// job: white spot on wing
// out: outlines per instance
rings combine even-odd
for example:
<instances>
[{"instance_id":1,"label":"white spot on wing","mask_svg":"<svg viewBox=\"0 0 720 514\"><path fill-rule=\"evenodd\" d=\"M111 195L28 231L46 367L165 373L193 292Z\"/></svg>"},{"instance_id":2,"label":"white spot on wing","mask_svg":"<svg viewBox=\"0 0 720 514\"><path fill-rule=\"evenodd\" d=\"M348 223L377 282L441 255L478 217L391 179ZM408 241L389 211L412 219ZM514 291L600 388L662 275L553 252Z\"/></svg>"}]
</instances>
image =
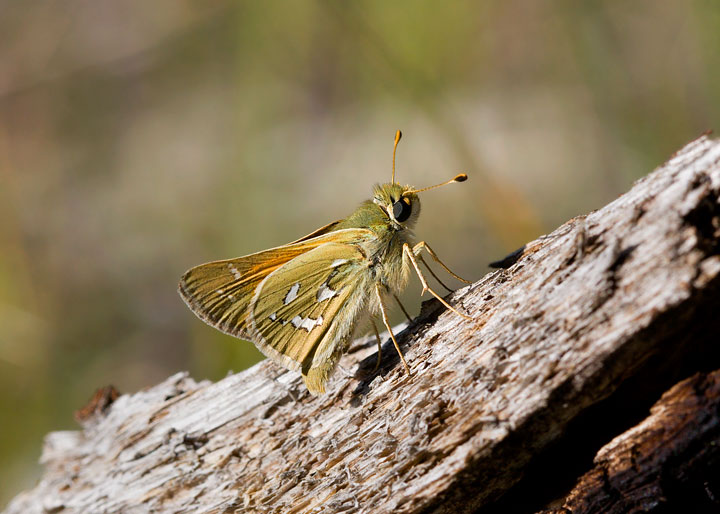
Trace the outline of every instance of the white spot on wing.
<instances>
[{"instance_id":1,"label":"white spot on wing","mask_svg":"<svg viewBox=\"0 0 720 514\"><path fill-rule=\"evenodd\" d=\"M231 263L227 263L227 265L229 269L235 278L235 279L240 280L242 277L242 275L236 267Z\"/></svg>"},{"instance_id":2,"label":"white spot on wing","mask_svg":"<svg viewBox=\"0 0 720 514\"><path fill-rule=\"evenodd\" d=\"M284 304L287 305L297 298L300 285L298 282L291 287L286 296L284 300Z\"/></svg>"},{"instance_id":3,"label":"white spot on wing","mask_svg":"<svg viewBox=\"0 0 720 514\"><path fill-rule=\"evenodd\" d=\"M234 295L225 292L223 288L218 288L216 291L219 295L230 300L231 302L235 302L235 298Z\"/></svg>"},{"instance_id":4,"label":"white spot on wing","mask_svg":"<svg viewBox=\"0 0 720 514\"><path fill-rule=\"evenodd\" d=\"M326 281L321 286L317 293L316 297L318 302L322 302L323 301L331 298L337 295L337 291L332 289L328 286Z\"/></svg>"},{"instance_id":5,"label":"white spot on wing","mask_svg":"<svg viewBox=\"0 0 720 514\"><path fill-rule=\"evenodd\" d=\"M276 313L272 313L269 317L269 318L271 321L275 321L277 319L277 315Z\"/></svg>"},{"instance_id":6,"label":"white spot on wing","mask_svg":"<svg viewBox=\"0 0 720 514\"><path fill-rule=\"evenodd\" d=\"M323 317L319 315L317 319L307 318L303 318L297 315L291 320L291 324L296 328L304 328L309 332L316 326L320 326L323 322Z\"/></svg>"},{"instance_id":7,"label":"white spot on wing","mask_svg":"<svg viewBox=\"0 0 720 514\"><path fill-rule=\"evenodd\" d=\"M348 262L348 260L346 259L336 259L331 263L331 267L335 267L339 266Z\"/></svg>"}]
</instances>

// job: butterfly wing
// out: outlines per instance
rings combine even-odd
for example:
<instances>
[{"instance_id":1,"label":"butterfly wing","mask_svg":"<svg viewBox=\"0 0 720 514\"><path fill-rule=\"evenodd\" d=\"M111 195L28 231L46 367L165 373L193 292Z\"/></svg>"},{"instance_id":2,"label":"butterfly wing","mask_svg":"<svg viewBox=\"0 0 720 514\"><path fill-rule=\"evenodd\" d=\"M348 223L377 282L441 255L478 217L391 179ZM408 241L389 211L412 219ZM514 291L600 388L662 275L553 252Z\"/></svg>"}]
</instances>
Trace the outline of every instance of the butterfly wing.
<instances>
[{"instance_id":1,"label":"butterfly wing","mask_svg":"<svg viewBox=\"0 0 720 514\"><path fill-rule=\"evenodd\" d=\"M341 223L342 220L337 220L326 225L290 243L291 245L293 244L302 242L328 233Z\"/></svg>"},{"instance_id":2,"label":"butterfly wing","mask_svg":"<svg viewBox=\"0 0 720 514\"><path fill-rule=\"evenodd\" d=\"M273 249L239 258L211 262L194 267L185 273L181 279L178 290L181 296L190 309L203 321L227 334L243 338L250 338L247 315L250 303L257 285L271 273L294 258L315 247L310 245L298 245L293 247Z\"/></svg>"},{"instance_id":3,"label":"butterfly wing","mask_svg":"<svg viewBox=\"0 0 720 514\"><path fill-rule=\"evenodd\" d=\"M228 334L253 341L266 356L290 369L301 369L308 388L313 392L321 392L350 335L362 301L356 279L347 281L350 273L360 272L366 258L358 244L375 236L371 231L363 229L343 229L299 242L235 259L211 262L191 269L181 279L179 291L186 303L203 321Z\"/></svg>"},{"instance_id":4,"label":"butterfly wing","mask_svg":"<svg viewBox=\"0 0 720 514\"><path fill-rule=\"evenodd\" d=\"M361 281L369 276L367 259L360 248L353 244L327 243L296 258L268 276L259 287L251 308L252 323L256 336L253 340L261 351L277 362L291 369L301 369L307 388L314 393L324 392L324 385L332 372L350 337L365 300Z\"/></svg>"}]
</instances>

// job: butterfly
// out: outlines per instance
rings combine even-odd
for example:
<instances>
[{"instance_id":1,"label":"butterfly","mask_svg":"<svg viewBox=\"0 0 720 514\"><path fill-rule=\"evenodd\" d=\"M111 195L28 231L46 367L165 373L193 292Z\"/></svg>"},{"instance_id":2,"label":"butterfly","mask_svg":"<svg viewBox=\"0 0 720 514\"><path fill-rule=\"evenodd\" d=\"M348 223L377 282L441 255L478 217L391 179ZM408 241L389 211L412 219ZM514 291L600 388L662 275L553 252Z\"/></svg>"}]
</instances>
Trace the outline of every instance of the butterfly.
<instances>
[{"instance_id":1,"label":"butterfly","mask_svg":"<svg viewBox=\"0 0 720 514\"><path fill-rule=\"evenodd\" d=\"M425 242L414 243L411 234L420 212L418 193L451 183L466 181L467 175L459 174L452 179L434 186L418 189L395 182L395 153L402 134L398 130L395 135L391 182L374 186L372 199L365 201L348 217L331 223L291 243L238 258L211 262L194 267L183 275L179 284L179 292L188 307L203 321L224 333L253 342L264 355L285 368L301 371L306 388L313 394L323 393L341 355L346 351L356 327L366 320L370 320L378 342L378 368L380 361L380 340L374 320L379 315L388 331L407 373L410 371L388 322L388 301L405 288L414 269L422 285L422 293L429 292L447 308L466 319L471 319L453 307L429 287L419 264L421 263L437 278L420 254L423 250L457 280L470 284L451 271Z\"/></svg>"}]
</instances>

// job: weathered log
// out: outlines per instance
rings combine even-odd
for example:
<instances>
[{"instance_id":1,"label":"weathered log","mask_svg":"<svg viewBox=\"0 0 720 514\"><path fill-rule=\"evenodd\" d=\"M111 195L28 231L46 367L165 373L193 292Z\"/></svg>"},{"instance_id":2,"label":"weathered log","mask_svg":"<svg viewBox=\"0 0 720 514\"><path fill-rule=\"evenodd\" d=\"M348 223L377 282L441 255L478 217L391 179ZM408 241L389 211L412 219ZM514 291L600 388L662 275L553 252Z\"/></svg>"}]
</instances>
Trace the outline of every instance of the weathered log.
<instances>
[{"instance_id":1,"label":"weathered log","mask_svg":"<svg viewBox=\"0 0 720 514\"><path fill-rule=\"evenodd\" d=\"M549 235L538 238L479 281L447 298L474 318L470 323L428 301L420 315L398 336L413 374L407 377L387 341L383 349L383 367L372 374L376 351L372 340L359 340L340 362L344 371L332 378L325 396L311 397L298 376L267 361L215 383L194 381L183 372L150 389L111 400L107 393L82 413L83 430L48 434L42 458L46 473L36 487L15 497L6 512L230 511L269 512L471 512L481 508L517 512L537 510L569 490L601 446L643 418L649 406L672 384L698 370L720 368L717 344L720 331L720 142L702 136L605 208L567 222Z\"/></svg>"}]
</instances>

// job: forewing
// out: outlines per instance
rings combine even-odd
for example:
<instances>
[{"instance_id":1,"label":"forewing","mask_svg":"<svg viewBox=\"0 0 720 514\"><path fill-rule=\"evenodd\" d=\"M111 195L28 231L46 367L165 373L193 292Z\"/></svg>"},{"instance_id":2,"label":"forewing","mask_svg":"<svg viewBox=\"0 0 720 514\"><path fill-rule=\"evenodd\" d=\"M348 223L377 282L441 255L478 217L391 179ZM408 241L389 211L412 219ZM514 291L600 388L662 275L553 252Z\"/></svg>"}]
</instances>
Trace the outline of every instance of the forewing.
<instances>
[{"instance_id":1,"label":"forewing","mask_svg":"<svg viewBox=\"0 0 720 514\"><path fill-rule=\"evenodd\" d=\"M301 238L294 241L289 244L294 244L302 242L328 233L333 230L333 228L339 224L342 220L338 220L330 223L306 235Z\"/></svg>"},{"instance_id":2,"label":"forewing","mask_svg":"<svg viewBox=\"0 0 720 514\"><path fill-rule=\"evenodd\" d=\"M356 291L357 283L353 274L361 272L365 263L365 257L357 245L337 243L326 243L292 260L268 276L257 291L252 310L253 326L259 338L254 342L267 355L290 369L298 369L311 359L319 344L327 337L333 338L333 343L337 335L337 327L349 297Z\"/></svg>"},{"instance_id":3,"label":"forewing","mask_svg":"<svg viewBox=\"0 0 720 514\"><path fill-rule=\"evenodd\" d=\"M226 333L234 336L252 340L257 343L257 332L249 325L250 305L257 292L258 287L271 273L275 272L295 259L323 245L330 243L345 243L360 242L372 236L370 231L362 229L345 229L323 234L319 236L276 248L234 259L216 261L200 265L189 270L182 277L179 286L179 292L190 309L205 322Z\"/></svg>"}]
</instances>

